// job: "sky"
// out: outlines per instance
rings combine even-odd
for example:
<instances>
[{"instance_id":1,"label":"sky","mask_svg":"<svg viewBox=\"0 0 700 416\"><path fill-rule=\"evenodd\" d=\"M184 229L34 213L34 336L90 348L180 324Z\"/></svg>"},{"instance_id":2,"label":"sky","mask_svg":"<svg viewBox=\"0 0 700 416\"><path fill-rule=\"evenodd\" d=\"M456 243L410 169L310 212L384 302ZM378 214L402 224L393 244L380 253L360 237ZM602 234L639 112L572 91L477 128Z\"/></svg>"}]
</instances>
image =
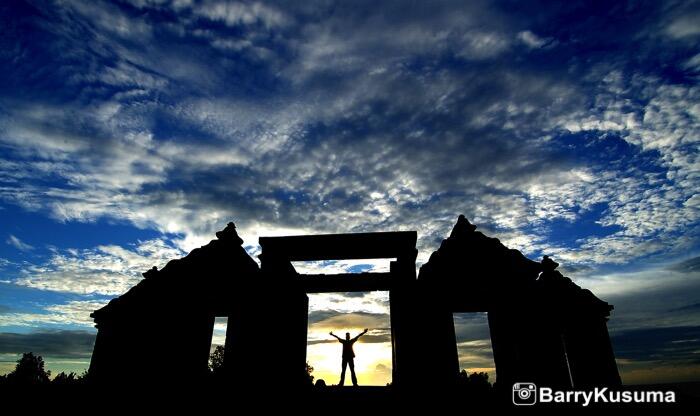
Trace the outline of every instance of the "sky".
<instances>
[{"instance_id":1,"label":"sky","mask_svg":"<svg viewBox=\"0 0 700 416\"><path fill-rule=\"evenodd\" d=\"M616 306L608 325L624 383L700 381L700 174L699 148L700 3L696 1L400 1L225 2L220 0L10 1L0 2L0 268L0 373L11 369L19 353L32 350L45 356L50 370L83 369L88 364L95 332L88 314L141 280L140 273L207 243L229 221L234 221L249 253L259 255L258 236L345 232L417 230L418 266L427 260L462 213L482 231L535 260L546 254L557 260L566 276ZM309 321L320 328L333 312L345 314L347 327L381 326L388 314L381 293L354 297L336 293L318 301ZM462 354L488 355L484 332L456 318ZM385 333L380 331L357 348L379 348ZM322 265L327 268L352 267L341 262ZM330 344L310 343L309 348L330 348Z\"/></svg>"}]
</instances>

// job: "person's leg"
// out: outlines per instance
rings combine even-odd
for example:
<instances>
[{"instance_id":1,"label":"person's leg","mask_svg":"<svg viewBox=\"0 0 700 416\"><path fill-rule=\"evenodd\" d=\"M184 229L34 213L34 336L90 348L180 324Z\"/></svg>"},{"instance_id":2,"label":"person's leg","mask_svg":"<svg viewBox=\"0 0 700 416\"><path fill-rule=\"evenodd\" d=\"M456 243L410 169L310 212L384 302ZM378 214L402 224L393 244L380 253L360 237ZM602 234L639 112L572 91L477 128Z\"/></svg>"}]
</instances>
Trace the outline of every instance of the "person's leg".
<instances>
[{"instance_id":1,"label":"person's leg","mask_svg":"<svg viewBox=\"0 0 700 416\"><path fill-rule=\"evenodd\" d=\"M353 383L353 386L357 386L358 384L354 368L354 359L349 359L348 362L349 367L350 367L352 383Z\"/></svg>"},{"instance_id":2,"label":"person's leg","mask_svg":"<svg viewBox=\"0 0 700 416\"><path fill-rule=\"evenodd\" d=\"M346 359L344 357L342 360L342 368L341 375L340 379L339 386L343 386L344 384L345 375L346 371L346 367L348 363Z\"/></svg>"}]
</instances>

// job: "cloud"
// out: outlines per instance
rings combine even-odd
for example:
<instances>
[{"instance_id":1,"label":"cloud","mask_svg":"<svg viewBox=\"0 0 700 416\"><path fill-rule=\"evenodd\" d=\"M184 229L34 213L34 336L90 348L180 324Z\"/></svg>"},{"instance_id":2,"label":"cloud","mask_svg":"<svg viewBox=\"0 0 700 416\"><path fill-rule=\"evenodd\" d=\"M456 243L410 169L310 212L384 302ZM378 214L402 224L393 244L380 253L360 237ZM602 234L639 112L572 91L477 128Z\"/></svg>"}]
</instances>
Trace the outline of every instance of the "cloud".
<instances>
[{"instance_id":1,"label":"cloud","mask_svg":"<svg viewBox=\"0 0 700 416\"><path fill-rule=\"evenodd\" d=\"M459 344L464 344L466 345L471 342L480 342L485 339L490 339L490 331L486 313L454 313L453 317L455 328L455 334Z\"/></svg>"},{"instance_id":2,"label":"cloud","mask_svg":"<svg viewBox=\"0 0 700 416\"><path fill-rule=\"evenodd\" d=\"M309 322L318 322L334 316L350 313L359 313L364 315L377 317L388 316L389 310L389 292L358 292L349 297L343 292L337 293L329 293L309 294ZM357 296L358 293L363 296Z\"/></svg>"},{"instance_id":3,"label":"cloud","mask_svg":"<svg viewBox=\"0 0 700 416\"><path fill-rule=\"evenodd\" d=\"M221 21L230 26L248 25L260 23L268 27L273 27L286 24L287 18L282 12L271 6L259 2L245 3L234 3L223 1L209 1L195 7L194 12L197 15L202 16L215 21Z\"/></svg>"},{"instance_id":4,"label":"cloud","mask_svg":"<svg viewBox=\"0 0 700 416\"><path fill-rule=\"evenodd\" d=\"M95 332L66 330L48 331L43 330L24 334L4 332L0 334L0 354L19 354L28 352L32 352L36 355L66 358L89 358L92 354L95 338Z\"/></svg>"},{"instance_id":5,"label":"cloud","mask_svg":"<svg viewBox=\"0 0 700 416\"><path fill-rule=\"evenodd\" d=\"M34 249L34 247L22 241L14 235L10 234L7 239L6 243L12 246L21 251L29 251Z\"/></svg>"},{"instance_id":6,"label":"cloud","mask_svg":"<svg viewBox=\"0 0 700 416\"><path fill-rule=\"evenodd\" d=\"M553 7L485 2L425 4L312 2L292 5L257 2L163 2L143 0L131 3L78 2L41 5L43 19L16 11L4 15L3 72L6 87L0 99L0 200L68 224L114 219L163 233L147 247L104 245L70 252L63 248L30 266L12 282L48 290L117 295L138 281L141 272L205 243L231 219L254 253L259 235L404 230L418 230L419 265L440 244L461 212L482 229L532 257L550 254L589 287L616 298L637 317L629 292L641 297L650 289L676 294L682 270L660 271L657 266L698 255L698 90L693 73L695 32L689 23L697 13L692 4L644 5L629 14L620 5L597 11L576 3ZM342 312L385 313L381 299L368 295L352 298ZM329 296L317 302L320 310L332 310L344 296ZM339 262L311 269L346 270L352 265ZM679 307L697 301L675 294Z\"/></svg>"},{"instance_id":7,"label":"cloud","mask_svg":"<svg viewBox=\"0 0 700 416\"><path fill-rule=\"evenodd\" d=\"M358 341L362 343L373 344L382 344L391 342L391 334L387 332L385 333L375 334L369 333L362 336ZM310 339L307 341L307 345L330 344L334 344L338 342L336 339L328 339L329 335L324 339ZM342 332L335 333L342 338L346 337ZM351 332L351 337L358 335Z\"/></svg>"},{"instance_id":8,"label":"cloud","mask_svg":"<svg viewBox=\"0 0 700 416\"><path fill-rule=\"evenodd\" d=\"M391 343L390 319L388 313L388 308L384 306L385 313L379 313L359 312L350 305L357 298L346 298L348 303L341 305L354 312L341 313L335 310L324 310L314 309L315 305L311 303L308 317L309 327L307 345L332 344L338 342L327 334L331 331L341 337L345 337L345 332L349 332L353 338L365 328L370 330L360 338L360 342L366 344L381 344L385 346Z\"/></svg>"},{"instance_id":9,"label":"cloud","mask_svg":"<svg viewBox=\"0 0 700 416\"><path fill-rule=\"evenodd\" d=\"M389 316L385 314L375 314L363 312L345 313L339 313L335 311L313 311L309 313L309 321L315 328L322 329L349 328L356 329L371 328L378 328L387 327L389 320Z\"/></svg>"},{"instance_id":10,"label":"cloud","mask_svg":"<svg viewBox=\"0 0 700 416\"><path fill-rule=\"evenodd\" d=\"M697 37L700 33L697 23L700 18L700 13L695 12L688 15L678 17L669 24L666 29L666 33L670 36L677 39L691 37Z\"/></svg>"},{"instance_id":11,"label":"cloud","mask_svg":"<svg viewBox=\"0 0 700 416\"><path fill-rule=\"evenodd\" d=\"M636 329L678 326L693 326L700 318L700 310L691 306L699 301L697 294L700 289L700 273L693 271L682 272L672 270L676 263L639 271L584 278L576 278L577 282L590 289L598 296L613 305L612 317L608 324L611 334Z\"/></svg>"},{"instance_id":12,"label":"cloud","mask_svg":"<svg viewBox=\"0 0 700 416\"><path fill-rule=\"evenodd\" d=\"M676 308L670 309L669 312L688 311L692 311L700 309L700 303L693 303L695 304L691 304L684 306Z\"/></svg>"},{"instance_id":13,"label":"cloud","mask_svg":"<svg viewBox=\"0 0 700 416\"><path fill-rule=\"evenodd\" d=\"M391 343L391 334L387 332L379 334L374 334L370 332L361 337L360 341L364 343Z\"/></svg>"},{"instance_id":14,"label":"cloud","mask_svg":"<svg viewBox=\"0 0 700 416\"><path fill-rule=\"evenodd\" d=\"M380 273L389 272L390 264L394 259L365 259L361 260L341 260L319 261L307 261L291 262L297 272L301 274L331 274L354 273ZM361 296L363 292L359 292L354 296Z\"/></svg>"},{"instance_id":15,"label":"cloud","mask_svg":"<svg viewBox=\"0 0 700 416\"><path fill-rule=\"evenodd\" d=\"M519 40L529 47L534 49L541 48L549 44L553 41L550 39L545 39L541 38L532 32L530 31L522 31L517 34L518 41Z\"/></svg>"},{"instance_id":16,"label":"cloud","mask_svg":"<svg viewBox=\"0 0 700 416\"><path fill-rule=\"evenodd\" d=\"M225 345L228 320L228 317L216 317L212 337L212 352L217 345Z\"/></svg>"},{"instance_id":17,"label":"cloud","mask_svg":"<svg viewBox=\"0 0 700 416\"><path fill-rule=\"evenodd\" d=\"M391 368L381 363L376 365L375 370L377 372L389 375L391 374Z\"/></svg>"},{"instance_id":18,"label":"cloud","mask_svg":"<svg viewBox=\"0 0 700 416\"><path fill-rule=\"evenodd\" d=\"M469 373L474 372L487 372L492 380L495 379L495 367L493 355L493 351L490 339L486 339L464 342L458 342L457 347L459 364L461 369L466 369Z\"/></svg>"},{"instance_id":19,"label":"cloud","mask_svg":"<svg viewBox=\"0 0 700 416\"><path fill-rule=\"evenodd\" d=\"M700 272L700 257L695 257L669 266L669 269L683 273L687 273Z\"/></svg>"},{"instance_id":20,"label":"cloud","mask_svg":"<svg viewBox=\"0 0 700 416\"><path fill-rule=\"evenodd\" d=\"M508 39L516 38L535 47L553 36L536 28L510 34L507 14L492 5L406 10L386 25L375 25L354 8L285 10L260 3L233 5L214 3L209 7L191 5L173 6L177 29L153 26L145 16L131 19L124 11L113 14L126 27L144 25L166 37L179 33L178 48L152 40L143 51L125 42L122 35L97 37L101 47L113 46L118 58L84 79L117 89L111 99L85 109L80 103L45 104L18 103L23 113L5 121L4 141L21 161L24 155L41 159L17 164L12 183L0 190L0 196L30 209L48 209L60 221L91 221L105 217L124 219L137 225L185 235L184 240L203 240L230 218L238 219L243 235L257 238L255 227L291 227L306 232L364 231L393 228L419 228L422 262L461 211L519 247L534 251L550 248L571 263L625 263L635 255L629 248L652 235L681 230L698 218L692 205L676 206L677 192L692 202L692 154L682 140L662 141L661 137L697 138L692 129L694 91L683 86L671 87L658 80L613 71L600 88L595 87L596 66L574 78L527 65L512 71ZM270 61L256 70L264 81L268 69L290 82L285 89L269 91L269 85L249 85L261 94L232 90L202 99L168 81L184 76L166 72L174 68L193 68L187 80L222 85L225 75L199 70L185 46L201 38L220 43L230 41L220 29L199 27L186 19L192 14L243 28L244 39L269 38L269 50L296 52L284 63ZM563 127L571 133L592 132L595 141L607 131L617 132L642 151L661 150L660 166L670 173L669 192L638 200L648 188L658 186L660 179L626 165L595 164L595 160L561 159L556 136ZM614 235L584 239L572 247L553 247L537 229L524 233L522 227L560 218L573 223L595 202L610 203L601 223L623 227ZM109 16L80 2L81 15L98 26ZM620 89L630 95L644 94L645 108L615 99ZM643 256L664 252L668 242L659 240L635 252ZM56 173L64 181L48 189L39 183ZM465 60L454 70L440 66L454 57ZM164 134L152 122L156 116L172 127ZM270 37L271 30L286 26L288 38ZM416 69L408 64L417 59L434 63ZM152 99L154 93L172 98L172 105ZM156 12L165 5L143 3L138 6ZM487 71L470 60L489 59ZM83 41L72 33L65 34L76 46ZM204 57L218 61L216 53L203 49ZM674 214L662 222L658 217L660 211ZM623 170L626 181L615 181ZM370 75L364 62L373 62ZM671 117L655 116L659 110Z\"/></svg>"},{"instance_id":21,"label":"cloud","mask_svg":"<svg viewBox=\"0 0 700 416\"><path fill-rule=\"evenodd\" d=\"M108 301L70 301L66 303L59 303L43 307L41 311L30 313L10 310L0 314L0 327L14 326L33 327L67 327L72 326L93 327L94 323L92 319L89 315L94 311L106 305Z\"/></svg>"},{"instance_id":22,"label":"cloud","mask_svg":"<svg viewBox=\"0 0 700 416\"><path fill-rule=\"evenodd\" d=\"M162 268L168 261L182 257L185 253L162 240L155 240L140 241L135 247L128 248L112 245L99 246L93 249L55 251L46 263L39 265L29 265L22 270L20 276L12 280L13 284L46 290L84 294L119 295L142 279L142 273L154 266Z\"/></svg>"},{"instance_id":23,"label":"cloud","mask_svg":"<svg viewBox=\"0 0 700 416\"><path fill-rule=\"evenodd\" d=\"M697 364L697 351L700 344L700 327L694 326L651 328L621 332L612 336L612 341L616 356L623 360L638 361L650 361L659 364L663 362L693 362Z\"/></svg>"}]
</instances>

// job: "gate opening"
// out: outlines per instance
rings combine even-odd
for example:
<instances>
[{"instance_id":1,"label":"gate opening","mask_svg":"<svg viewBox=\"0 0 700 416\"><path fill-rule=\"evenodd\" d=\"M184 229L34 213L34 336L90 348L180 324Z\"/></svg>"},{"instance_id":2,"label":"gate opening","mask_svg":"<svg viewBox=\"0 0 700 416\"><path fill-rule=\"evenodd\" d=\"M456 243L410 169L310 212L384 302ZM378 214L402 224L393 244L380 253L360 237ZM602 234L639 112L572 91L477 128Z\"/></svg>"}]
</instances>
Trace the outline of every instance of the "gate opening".
<instances>
[{"instance_id":1,"label":"gate opening","mask_svg":"<svg viewBox=\"0 0 700 416\"><path fill-rule=\"evenodd\" d=\"M214 317L214 325L212 329L212 336L210 346L208 363L208 369L212 377L212 381L216 383L222 383L224 374L225 346L228 317Z\"/></svg>"},{"instance_id":2,"label":"gate opening","mask_svg":"<svg viewBox=\"0 0 700 416\"><path fill-rule=\"evenodd\" d=\"M347 332L351 339L362 333L365 328L369 330L352 345L355 354L354 365L359 386L386 386L392 382L392 359L391 328L389 310L389 291L373 291L371 292L347 292L309 293L309 308L307 340L307 362L313 369L314 383L321 379L328 386L339 385L341 372L343 346L338 340L330 335L330 331L344 340ZM352 386L351 371L347 367L344 386Z\"/></svg>"},{"instance_id":3,"label":"gate opening","mask_svg":"<svg viewBox=\"0 0 700 416\"><path fill-rule=\"evenodd\" d=\"M453 316L459 361L460 371L465 370L468 375L483 373L488 375L488 382L492 384L496 381L496 374L487 313L485 312L476 312L474 313L454 313Z\"/></svg>"}]
</instances>

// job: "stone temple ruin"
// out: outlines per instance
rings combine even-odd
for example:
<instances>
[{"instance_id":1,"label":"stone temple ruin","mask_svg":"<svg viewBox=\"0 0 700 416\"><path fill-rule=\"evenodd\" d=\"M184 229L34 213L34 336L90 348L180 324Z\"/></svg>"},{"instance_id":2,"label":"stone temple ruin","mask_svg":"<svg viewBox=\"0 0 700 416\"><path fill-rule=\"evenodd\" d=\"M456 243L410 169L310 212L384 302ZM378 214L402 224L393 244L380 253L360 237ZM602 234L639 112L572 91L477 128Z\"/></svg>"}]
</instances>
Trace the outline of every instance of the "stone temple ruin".
<instances>
[{"instance_id":1,"label":"stone temple ruin","mask_svg":"<svg viewBox=\"0 0 700 416\"><path fill-rule=\"evenodd\" d=\"M163 383L201 380L206 374L214 320L218 316L228 316L224 367L227 381L232 385L248 386L276 384L288 390L306 388L305 370L308 315L308 293L389 290L393 362L392 387L398 391L446 391L456 382L459 368L453 312L487 312L499 387L509 388L515 382L528 382L562 388L621 385L607 329L607 320L613 307L580 287L556 270L558 264L547 257L537 263L478 231L461 215L449 236L415 277L416 232L385 232L260 238L260 267L246 252L232 222L216 235L217 239L160 269L146 271L141 282L91 315L99 329L89 370L98 383ZM291 261L354 259L392 258L389 272L333 275L304 275L296 272Z\"/></svg>"}]
</instances>

